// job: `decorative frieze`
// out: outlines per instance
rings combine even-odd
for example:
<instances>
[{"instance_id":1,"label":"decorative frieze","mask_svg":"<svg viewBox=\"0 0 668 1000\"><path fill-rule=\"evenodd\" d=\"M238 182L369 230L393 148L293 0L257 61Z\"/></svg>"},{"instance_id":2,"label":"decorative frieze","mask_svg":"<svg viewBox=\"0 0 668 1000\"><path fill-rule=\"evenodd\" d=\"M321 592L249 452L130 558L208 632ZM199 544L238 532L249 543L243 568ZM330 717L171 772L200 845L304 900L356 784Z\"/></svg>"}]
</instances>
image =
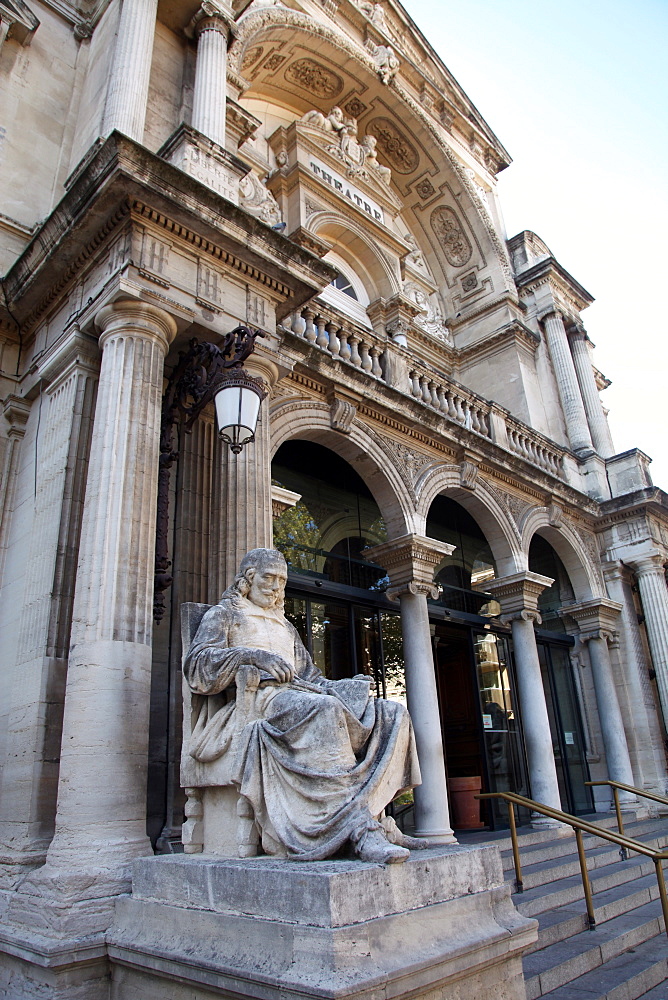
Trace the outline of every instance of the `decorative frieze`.
<instances>
[{"instance_id":1,"label":"decorative frieze","mask_svg":"<svg viewBox=\"0 0 668 1000\"><path fill-rule=\"evenodd\" d=\"M332 70L309 58L301 58L289 64L284 73L285 79L311 94L322 99L334 99L342 92L344 85L342 78Z\"/></svg>"},{"instance_id":2,"label":"decorative frieze","mask_svg":"<svg viewBox=\"0 0 668 1000\"><path fill-rule=\"evenodd\" d=\"M420 161L418 152L408 139L393 121L385 117L378 117L371 120L367 127L367 131L376 138L378 147L398 173L405 174L411 173L418 169Z\"/></svg>"}]
</instances>

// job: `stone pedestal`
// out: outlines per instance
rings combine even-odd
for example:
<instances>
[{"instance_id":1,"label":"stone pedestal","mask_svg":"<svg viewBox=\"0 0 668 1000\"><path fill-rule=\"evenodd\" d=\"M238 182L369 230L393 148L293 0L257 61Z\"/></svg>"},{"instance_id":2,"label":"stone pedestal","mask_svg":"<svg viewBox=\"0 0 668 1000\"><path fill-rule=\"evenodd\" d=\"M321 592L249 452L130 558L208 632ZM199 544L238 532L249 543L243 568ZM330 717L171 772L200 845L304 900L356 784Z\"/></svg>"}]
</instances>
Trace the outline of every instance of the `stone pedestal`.
<instances>
[{"instance_id":1,"label":"stone pedestal","mask_svg":"<svg viewBox=\"0 0 668 1000\"><path fill-rule=\"evenodd\" d=\"M236 205L239 205L239 180L248 173L249 167L215 142L191 127L182 124L160 149L157 154L190 175Z\"/></svg>"},{"instance_id":2,"label":"stone pedestal","mask_svg":"<svg viewBox=\"0 0 668 1000\"><path fill-rule=\"evenodd\" d=\"M252 998L317 998L338 996L366 998L455 996L460 1000L492 996L503 982L503 1000L525 1000L520 954L536 937L536 922L520 916L512 904L496 847L450 847L414 852L405 864L386 866L343 860L303 863L270 860L228 860L206 856L170 856L140 860L134 865L133 894L120 900L107 939L112 971L111 1000L211 1000L222 995Z\"/></svg>"}]
</instances>

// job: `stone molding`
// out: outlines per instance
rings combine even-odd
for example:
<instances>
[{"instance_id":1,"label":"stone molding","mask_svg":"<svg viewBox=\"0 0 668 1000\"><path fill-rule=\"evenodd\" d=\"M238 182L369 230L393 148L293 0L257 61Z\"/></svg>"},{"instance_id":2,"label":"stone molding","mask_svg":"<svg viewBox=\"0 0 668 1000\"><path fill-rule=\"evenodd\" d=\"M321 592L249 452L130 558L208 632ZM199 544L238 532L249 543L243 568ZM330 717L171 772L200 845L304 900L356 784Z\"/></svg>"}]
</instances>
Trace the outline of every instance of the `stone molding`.
<instances>
[{"instance_id":1,"label":"stone molding","mask_svg":"<svg viewBox=\"0 0 668 1000\"><path fill-rule=\"evenodd\" d=\"M435 600L438 595L438 587L433 581L435 569L443 559L454 551L456 546L414 533L410 533L364 550L364 558L383 566L390 576L391 585L386 594L391 599L395 599L403 593L423 594Z\"/></svg>"}]
</instances>

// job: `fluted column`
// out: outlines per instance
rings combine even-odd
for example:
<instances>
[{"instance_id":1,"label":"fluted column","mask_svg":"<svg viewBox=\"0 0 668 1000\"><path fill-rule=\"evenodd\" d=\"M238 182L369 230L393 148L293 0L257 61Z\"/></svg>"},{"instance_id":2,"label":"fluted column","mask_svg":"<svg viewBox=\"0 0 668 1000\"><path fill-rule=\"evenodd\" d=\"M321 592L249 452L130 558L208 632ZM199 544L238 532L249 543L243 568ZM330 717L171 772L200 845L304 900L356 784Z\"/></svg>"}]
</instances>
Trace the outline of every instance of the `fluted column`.
<instances>
[{"instance_id":1,"label":"fluted column","mask_svg":"<svg viewBox=\"0 0 668 1000\"><path fill-rule=\"evenodd\" d=\"M251 548L272 546L271 452L270 439L269 398L261 403L254 442L247 444L238 455L233 454L229 447L218 439L212 515L213 521L211 534L212 550L209 561L210 571L210 595L212 600L218 600L222 592L233 580L242 558ZM277 366L257 349L244 363L244 368L252 376L260 379L271 389L279 377Z\"/></svg>"},{"instance_id":2,"label":"fluted column","mask_svg":"<svg viewBox=\"0 0 668 1000\"><path fill-rule=\"evenodd\" d=\"M103 136L116 129L138 142L143 141L158 0L123 0L108 86L102 129Z\"/></svg>"},{"instance_id":3,"label":"fluted column","mask_svg":"<svg viewBox=\"0 0 668 1000\"><path fill-rule=\"evenodd\" d=\"M614 453L614 448L608 422L602 406L591 360L586 332L581 329L575 329L570 335L570 340L573 360L594 447L598 454L605 458L611 457Z\"/></svg>"},{"instance_id":4,"label":"fluted column","mask_svg":"<svg viewBox=\"0 0 668 1000\"><path fill-rule=\"evenodd\" d=\"M89 866L118 870L121 884L131 858L151 852L146 832L146 787L151 661L153 578L161 400L164 358L177 329L170 315L151 305L125 299L108 306L98 314L102 360L83 515L66 691L55 837L47 854L47 867L85 869Z\"/></svg>"},{"instance_id":5,"label":"fluted column","mask_svg":"<svg viewBox=\"0 0 668 1000\"><path fill-rule=\"evenodd\" d=\"M413 725L423 784L414 789L416 835L441 843L456 843L450 823L441 725L429 621L427 598L437 596L438 591L433 582L434 573L441 560L453 551L454 546L414 534L409 534L366 550L365 557L387 569L391 582L388 597L399 599L402 626L407 702Z\"/></svg>"},{"instance_id":6,"label":"fluted column","mask_svg":"<svg viewBox=\"0 0 668 1000\"><path fill-rule=\"evenodd\" d=\"M197 38L197 57L193 101L192 126L220 146L225 147L226 110L227 51L232 15L219 6L206 0L195 19L194 32Z\"/></svg>"},{"instance_id":7,"label":"fluted column","mask_svg":"<svg viewBox=\"0 0 668 1000\"><path fill-rule=\"evenodd\" d=\"M485 587L501 604L502 620L511 623L515 667L532 799L561 810L561 804L551 732L534 628L534 623L540 624L541 618L537 608L537 600L541 592L553 583L552 579L530 572L524 572L489 582ZM534 816L533 826L554 827L555 822L539 814Z\"/></svg>"},{"instance_id":8,"label":"fluted column","mask_svg":"<svg viewBox=\"0 0 668 1000\"><path fill-rule=\"evenodd\" d=\"M592 450L592 441L583 402L564 324L560 313L553 311L541 317L545 330L547 346L552 362L571 447L575 452Z\"/></svg>"},{"instance_id":9,"label":"fluted column","mask_svg":"<svg viewBox=\"0 0 668 1000\"><path fill-rule=\"evenodd\" d=\"M645 618L645 624L665 723L668 728L668 587L666 583L665 568L666 558L660 553L656 552L633 561L632 565L636 574Z\"/></svg>"},{"instance_id":10,"label":"fluted column","mask_svg":"<svg viewBox=\"0 0 668 1000\"><path fill-rule=\"evenodd\" d=\"M627 703L622 713L629 712L634 724L627 733L632 764L635 776L634 785L662 794L665 787L666 765L655 700L648 674L646 653L643 648L635 606L633 602L627 576L632 571L620 562L604 563L604 572L609 598L622 606L618 637L617 666L625 684ZM610 642L611 650L615 649L615 642Z\"/></svg>"}]
</instances>

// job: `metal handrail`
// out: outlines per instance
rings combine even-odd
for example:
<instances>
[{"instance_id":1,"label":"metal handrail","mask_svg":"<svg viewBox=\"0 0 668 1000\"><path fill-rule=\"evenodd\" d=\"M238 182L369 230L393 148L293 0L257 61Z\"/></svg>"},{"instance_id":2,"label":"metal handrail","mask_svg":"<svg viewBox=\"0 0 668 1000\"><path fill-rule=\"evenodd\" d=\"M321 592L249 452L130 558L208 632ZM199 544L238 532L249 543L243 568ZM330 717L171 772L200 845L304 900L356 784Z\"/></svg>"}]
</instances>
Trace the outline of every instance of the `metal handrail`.
<instances>
[{"instance_id":1,"label":"metal handrail","mask_svg":"<svg viewBox=\"0 0 668 1000\"><path fill-rule=\"evenodd\" d=\"M586 781L584 785L594 786L606 785L612 787L619 833L624 837L624 827L619 799L618 790L622 790L640 796L668 805L668 798L654 793L648 792L639 788L609 779L604 780L590 781Z\"/></svg>"},{"instance_id":2,"label":"metal handrail","mask_svg":"<svg viewBox=\"0 0 668 1000\"><path fill-rule=\"evenodd\" d=\"M492 792L474 795L476 799L501 798L509 804L509 817L517 891L522 893L524 889L521 871L519 849L513 805L521 806L533 812L539 813L571 827L575 834L586 905L589 929L594 930L596 923L591 886L587 866L582 834L585 833L614 843L627 851L632 850L651 858L654 863L664 919L664 930L668 936L668 897L662 865L662 860L668 860L668 851L659 851L623 835L595 825L587 821L514 793L504 792Z\"/></svg>"}]
</instances>

